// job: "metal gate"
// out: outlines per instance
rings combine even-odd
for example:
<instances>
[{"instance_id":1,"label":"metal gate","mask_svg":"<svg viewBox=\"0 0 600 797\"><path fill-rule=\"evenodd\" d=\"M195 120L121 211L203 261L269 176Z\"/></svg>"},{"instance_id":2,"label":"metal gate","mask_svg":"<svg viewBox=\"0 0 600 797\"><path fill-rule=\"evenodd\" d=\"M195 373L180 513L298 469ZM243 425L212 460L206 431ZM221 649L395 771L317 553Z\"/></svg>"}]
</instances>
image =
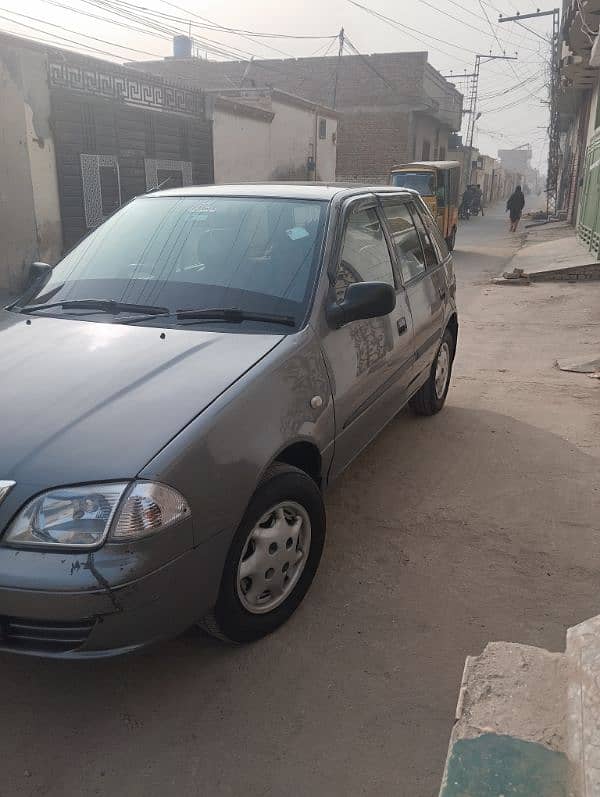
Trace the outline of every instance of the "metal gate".
<instances>
[{"instance_id":1,"label":"metal gate","mask_svg":"<svg viewBox=\"0 0 600 797\"><path fill-rule=\"evenodd\" d=\"M584 179L580 199L577 228L580 239L599 260L600 258L600 137L590 144L587 150L584 165Z\"/></svg>"},{"instance_id":2,"label":"metal gate","mask_svg":"<svg viewBox=\"0 0 600 797\"><path fill-rule=\"evenodd\" d=\"M93 59L61 53L61 59L49 57L49 75L52 117L60 198L64 246L68 249L132 197L160 187L213 183L212 128L205 115L203 94L159 78Z\"/></svg>"}]
</instances>

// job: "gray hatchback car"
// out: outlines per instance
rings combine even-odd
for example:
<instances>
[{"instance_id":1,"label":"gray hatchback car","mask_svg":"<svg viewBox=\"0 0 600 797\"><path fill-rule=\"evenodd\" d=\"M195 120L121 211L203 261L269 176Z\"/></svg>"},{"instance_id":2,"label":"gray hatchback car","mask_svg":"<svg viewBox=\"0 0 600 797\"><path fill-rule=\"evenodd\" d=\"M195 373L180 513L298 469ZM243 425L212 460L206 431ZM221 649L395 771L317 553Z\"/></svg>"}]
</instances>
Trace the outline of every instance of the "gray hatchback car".
<instances>
[{"instance_id":1,"label":"gray hatchback car","mask_svg":"<svg viewBox=\"0 0 600 797\"><path fill-rule=\"evenodd\" d=\"M52 269L36 263L27 293L0 314L0 415L0 650L80 659L122 653L176 634L197 623L216 636L238 643L256 640L285 622L303 599L317 571L325 539L324 490L408 401L423 416L439 412L446 398L458 334L453 265L443 239L423 202L414 192L389 188L269 184L189 188L159 192L132 200L79 244Z\"/></svg>"}]
</instances>

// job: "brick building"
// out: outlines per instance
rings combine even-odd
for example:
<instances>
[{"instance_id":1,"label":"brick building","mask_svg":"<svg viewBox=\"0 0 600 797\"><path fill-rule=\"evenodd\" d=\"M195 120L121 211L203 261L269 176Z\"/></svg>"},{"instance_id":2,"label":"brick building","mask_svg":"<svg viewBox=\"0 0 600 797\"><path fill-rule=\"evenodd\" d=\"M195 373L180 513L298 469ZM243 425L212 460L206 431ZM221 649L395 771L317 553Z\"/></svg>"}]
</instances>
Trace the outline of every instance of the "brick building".
<instances>
[{"instance_id":1,"label":"brick building","mask_svg":"<svg viewBox=\"0 0 600 797\"><path fill-rule=\"evenodd\" d=\"M135 62L134 66L169 78L189 81L194 88L215 92L233 88L257 88L269 86L304 98L319 105L335 107L340 113L337 136L337 179L387 182L392 164L420 159L446 159L449 134L460 129L462 118L462 95L427 62L427 52L400 52L385 54L298 58L227 62L210 61L192 57L180 57L148 62Z\"/></svg>"}]
</instances>

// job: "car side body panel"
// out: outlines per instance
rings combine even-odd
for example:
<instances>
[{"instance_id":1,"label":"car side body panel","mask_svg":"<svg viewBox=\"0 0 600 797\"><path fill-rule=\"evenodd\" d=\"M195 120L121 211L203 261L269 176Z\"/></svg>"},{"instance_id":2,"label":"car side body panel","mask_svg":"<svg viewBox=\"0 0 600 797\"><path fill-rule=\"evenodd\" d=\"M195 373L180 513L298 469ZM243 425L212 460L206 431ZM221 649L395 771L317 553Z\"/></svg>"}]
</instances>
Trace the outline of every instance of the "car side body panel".
<instances>
[{"instance_id":1,"label":"car side body panel","mask_svg":"<svg viewBox=\"0 0 600 797\"><path fill-rule=\"evenodd\" d=\"M267 356L192 422L142 469L140 476L173 485L188 498L194 521L194 537L196 545L223 531L231 538L264 472L283 450L296 443L308 442L317 449L322 461L322 473L326 474L333 454L335 430L333 405L328 377L320 348L311 327L307 325L302 331L287 338Z\"/></svg>"}]
</instances>

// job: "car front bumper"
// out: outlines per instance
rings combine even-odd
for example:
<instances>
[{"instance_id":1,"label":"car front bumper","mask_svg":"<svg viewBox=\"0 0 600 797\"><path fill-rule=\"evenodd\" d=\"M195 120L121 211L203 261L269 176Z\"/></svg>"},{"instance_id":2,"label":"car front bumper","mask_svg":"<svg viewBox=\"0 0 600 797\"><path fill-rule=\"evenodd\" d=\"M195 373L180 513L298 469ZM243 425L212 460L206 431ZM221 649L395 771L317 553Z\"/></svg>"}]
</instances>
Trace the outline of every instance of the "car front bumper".
<instances>
[{"instance_id":1,"label":"car front bumper","mask_svg":"<svg viewBox=\"0 0 600 797\"><path fill-rule=\"evenodd\" d=\"M182 552L166 563L144 574L113 586L102 573L102 564L93 564L93 557L87 557L87 569L93 577L94 589L73 589L68 577L78 561L73 556L50 553L2 551L2 555L35 557L37 575L44 584L44 589L22 588L18 586L0 586L0 651L56 658L100 658L129 652L162 639L176 636L198 621L216 602L222 569L230 539L226 533L220 533L198 546Z\"/></svg>"}]
</instances>

